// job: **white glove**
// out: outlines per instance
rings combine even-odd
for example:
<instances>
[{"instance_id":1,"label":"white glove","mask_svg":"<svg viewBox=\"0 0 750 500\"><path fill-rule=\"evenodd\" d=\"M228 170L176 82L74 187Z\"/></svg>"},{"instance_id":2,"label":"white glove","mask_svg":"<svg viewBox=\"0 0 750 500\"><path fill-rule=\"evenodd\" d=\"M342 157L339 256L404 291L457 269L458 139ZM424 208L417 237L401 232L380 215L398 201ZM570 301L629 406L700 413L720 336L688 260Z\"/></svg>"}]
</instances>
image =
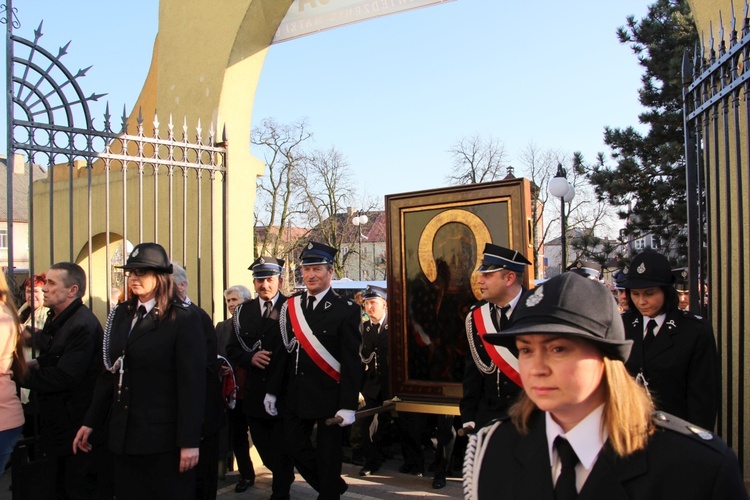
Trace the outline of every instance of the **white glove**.
<instances>
[{"instance_id":1,"label":"white glove","mask_svg":"<svg viewBox=\"0 0 750 500\"><path fill-rule=\"evenodd\" d=\"M475 429L475 422L471 421L469 422L467 422L463 423L462 428L466 429L467 428Z\"/></svg>"},{"instance_id":2,"label":"white glove","mask_svg":"<svg viewBox=\"0 0 750 500\"><path fill-rule=\"evenodd\" d=\"M273 416L277 416L278 412L276 408L276 401L277 399L275 395L270 394L266 394L263 401L265 410L269 415Z\"/></svg>"},{"instance_id":3,"label":"white glove","mask_svg":"<svg viewBox=\"0 0 750 500\"><path fill-rule=\"evenodd\" d=\"M355 412L356 411L352 410L341 409L336 412L335 416L343 418L343 422L338 425L341 427L352 425L355 421Z\"/></svg>"}]
</instances>

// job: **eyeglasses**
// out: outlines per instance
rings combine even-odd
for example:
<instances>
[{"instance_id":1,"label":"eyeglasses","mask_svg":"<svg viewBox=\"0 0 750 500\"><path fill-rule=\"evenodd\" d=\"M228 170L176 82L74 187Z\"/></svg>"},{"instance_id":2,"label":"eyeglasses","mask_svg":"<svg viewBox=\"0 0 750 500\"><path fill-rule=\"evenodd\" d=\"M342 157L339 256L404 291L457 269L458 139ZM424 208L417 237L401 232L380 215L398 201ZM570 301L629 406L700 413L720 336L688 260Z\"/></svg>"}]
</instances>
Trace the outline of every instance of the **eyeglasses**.
<instances>
[{"instance_id":1,"label":"eyeglasses","mask_svg":"<svg viewBox=\"0 0 750 500\"><path fill-rule=\"evenodd\" d=\"M133 275L137 277L142 277L148 275L151 271L148 269L131 269L133 270L128 270L124 273L126 277L131 277L129 276Z\"/></svg>"}]
</instances>

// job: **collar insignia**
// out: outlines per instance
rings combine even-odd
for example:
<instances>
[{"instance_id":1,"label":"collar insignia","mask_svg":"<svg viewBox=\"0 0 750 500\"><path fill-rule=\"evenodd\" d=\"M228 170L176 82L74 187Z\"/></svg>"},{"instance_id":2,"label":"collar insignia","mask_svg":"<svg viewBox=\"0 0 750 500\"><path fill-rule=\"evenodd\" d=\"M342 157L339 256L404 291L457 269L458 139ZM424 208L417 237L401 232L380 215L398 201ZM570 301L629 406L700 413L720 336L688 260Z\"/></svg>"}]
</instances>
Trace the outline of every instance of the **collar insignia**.
<instances>
[{"instance_id":1,"label":"collar insignia","mask_svg":"<svg viewBox=\"0 0 750 500\"><path fill-rule=\"evenodd\" d=\"M324 305L324 309L326 310L330 308L331 307L331 303L327 301L326 301Z\"/></svg>"},{"instance_id":2,"label":"collar insignia","mask_svg":"<svg viewBox=\"0 0 750 500\"><path fill-rule=\"evenodd\" d=\"M632 326L634 327L638 325L640 321L639 318L635 318L633 322L632 321Z\"/></svg>"},{"instance_id":3,"label":"collar insignia","mask_svg":"<svg viewBox=\"0 0 750 500\"><path fill-rule=\"evenodd\" d=\"M666 324L668 325L669 329L675 328L676 326L674 320L669 320Z\"/></svg>"},{"instance_id":4,"label":"collar insignia","mask_svg":"<svg viewBox=\"0 0 750 500\"><path fill-rule=\"evenodd\" d=\"M704 429L700 428L696 426L689 425L688 428L690 431L697 435L702 439L707 441L713 439L713 435L708 431Z\"/></svg>"}]
</instances>

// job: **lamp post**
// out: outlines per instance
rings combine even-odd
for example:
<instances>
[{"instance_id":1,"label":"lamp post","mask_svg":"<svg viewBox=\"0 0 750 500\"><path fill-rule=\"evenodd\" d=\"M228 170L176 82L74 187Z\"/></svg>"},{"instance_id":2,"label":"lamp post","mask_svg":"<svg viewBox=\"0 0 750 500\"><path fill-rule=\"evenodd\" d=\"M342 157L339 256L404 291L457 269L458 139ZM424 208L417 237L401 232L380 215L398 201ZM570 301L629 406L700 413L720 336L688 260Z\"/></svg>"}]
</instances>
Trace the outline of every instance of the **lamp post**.
<instances>
[{"instance_id":1,"label":"lamp post","mask_svg":"<svg viewBox=\"0 0 750 500\"><path fill-rule=\"evenodd\" d=\"M361 226L367 223L368 219L367 215L361 214L360 210L360 215L353 217L351 221L353 225L357 226L358 234L358 249L359 271L359 275L358 280L361 281L362 279L362 253L361 249L362 235L362 230Z\"/></svg>"},{"instance_id":2,"label":"lamp post","mask_svg":"<svg viewBox=\"0 0 750 500\"><path fill-rule=\"evenodd\" d=\"M548 186L548 190L551 195L561 199L561 245L562 249L561 254L562 260L561 273L567 265L566 219L565 214L565 203L572 201L575 196L575 189L568 181L566 177L567 172L559 162L556 176L550 180Z\"/></svg>"}]
</instances>

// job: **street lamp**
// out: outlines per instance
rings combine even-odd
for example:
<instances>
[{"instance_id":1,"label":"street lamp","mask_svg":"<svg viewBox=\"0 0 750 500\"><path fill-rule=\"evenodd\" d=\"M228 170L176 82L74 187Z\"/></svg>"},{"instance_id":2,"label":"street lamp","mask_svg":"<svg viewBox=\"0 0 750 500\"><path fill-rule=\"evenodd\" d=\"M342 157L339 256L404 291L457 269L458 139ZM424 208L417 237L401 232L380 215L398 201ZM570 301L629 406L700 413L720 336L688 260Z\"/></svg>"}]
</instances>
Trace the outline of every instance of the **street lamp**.
<instances>
[{"instance_id":1,"label":"street lamp","mask_svg":"<svg viewBox=\"0 0 750 500\"><path fill-rule=\"evenodd\" d=\"M550 180L548 186L548 190L551 195L561 199L561 226L562 266L561 273L566 268L567 264L566 220L565 215L565 203L572 201L575 195L574 187L569 183L566 177L566 169L558 162L558 169L555 177Z\"/></svg>"},{"instance_id":2,"label":"street lamp","mask_svg":"<svg viewBox=\"0 0 750 500\"><path fill-rule=\"evenodd\" d=\"M352 218L352 224L357 226L358 232L358 246L359 268L359 276L358 280L361 281L362 279L362 254L361 250L362 234L362 230L361 226L366 224L368 221L367 215L362 214Z\"/></svg>"}]
</instances>

